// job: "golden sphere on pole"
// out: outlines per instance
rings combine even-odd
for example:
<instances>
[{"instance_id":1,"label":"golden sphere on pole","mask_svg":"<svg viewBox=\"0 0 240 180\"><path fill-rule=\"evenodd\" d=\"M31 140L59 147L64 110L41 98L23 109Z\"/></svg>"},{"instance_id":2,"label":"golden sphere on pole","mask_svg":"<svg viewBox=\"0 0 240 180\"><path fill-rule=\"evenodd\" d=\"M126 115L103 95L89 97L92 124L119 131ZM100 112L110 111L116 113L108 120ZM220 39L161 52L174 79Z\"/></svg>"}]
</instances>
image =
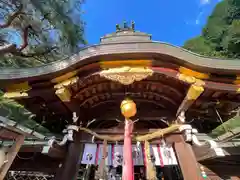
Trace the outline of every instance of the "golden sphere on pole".
<instances>
[{"instance_id":1,"label":"golden sphere on pole","mask_svg":"<svg viewBox=\"0 0 240 180\"><path fill-rule=\"evenodd\" d=\"M129 99L124 99L126 100L123 100L120 107L122 115L126 118L127 118L127 119L136 115L137 111L136 105L134 101Z\"/></svg>"}]
</instances>

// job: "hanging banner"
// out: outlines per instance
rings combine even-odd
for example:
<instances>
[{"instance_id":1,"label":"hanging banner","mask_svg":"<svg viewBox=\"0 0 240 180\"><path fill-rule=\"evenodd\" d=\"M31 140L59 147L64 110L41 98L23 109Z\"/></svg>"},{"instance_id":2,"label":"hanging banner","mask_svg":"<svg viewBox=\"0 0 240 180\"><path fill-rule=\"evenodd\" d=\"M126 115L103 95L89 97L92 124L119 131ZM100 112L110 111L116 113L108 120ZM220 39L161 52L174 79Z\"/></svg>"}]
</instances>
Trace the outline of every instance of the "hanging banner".
<instances>
[{"instance_id":1,"label":"hanging banner","mask_svg":"<svg viewBox=\"0 0 240 180\"><path fill-rule=\"evenodd\" d=\"M136 146L138 145L132 145L132 152L133 162L134 166L142 166L144 165L143 158L143 153L141 145L138 147Z\"/></svg>"},{"instance_id":2,"label":"hanging banner","mask_svg":"<svg viewBox=\"0 0 240 180\"><path fill-rule=\"evenodd\" d=\"M97 144L85 144L84 149L83 155L82 158L81 164L95 164L96 156L97 148Z\"/></svg>"},{"instance_id":3,"label":"hanging banner","mask_svg":"<svg viewBox=\"0 0 240 180\"><path fill-rule=\"evenodd\" d=\"M151 145L152 153L154 157L154 161L155 159L154 164L157 166L164 166L163 161L162 163L162 159L159 153L159 149L158 145Z\"/></svg>"},{"instance_id":4,"label":"hanging banner","mask_svg":"<svg viewBox=\"0 0 240 180\"><path fill-rule=\"evenodd\" d=\"M177 161L173 148L170 146L162 146L164 147L160 147L160 152L164 166L171 165L176 165L178 164Z\"/></svg>"},{"instance_id":5,"label":"hanging banner","mask_svg":"<svg viewBox=\"0 0 240 180\"><path fill-rule=\"evenodd\" d=\"M111 153L112 149L112 145L108 145L107 148L107 156L105 160L105 164L108 166L111 166L112 164L112 158ZM99 147L97 155L98 154L97 160L99 161L97 163L99 166L103 157L103 144L100 144Z\"/></svg>"},{"instance_id":6,"label":"hanging banner","mask_svg":"<svg viewBox=\"0 0 240 180\"><path fill-rule=\"evenodd\" d=\"M123 160L123 145L114 145L114 149L113 147L114 150L113 155L112 159L113 157L112 163L113 161L113 165L114 167L121 166L122 166Z\"/></svg>"},{"instance_id":7,"label":"hanging banner","mask_svg":"<svg viewBox=\"0 0 240 180\"><path fill-rule=\"evenodd\" d=\"M177 159L175 155L174 151L172 147L166 145L162 146L159 144L150 145L150 153L151 159L156 166L162 166L160 167L171 165L177 165ZM103 149L103 144L85 144L84 151L81 161L82 164L92 164L99 165L102 159L103 153L102 155ZM122 166L123 160L123 145L121 145L109 144L107 148L107 157L105 161L106 165L108 166L112 166L116 167L118 166ZM143 166L144 164L144 154L141 144L138 148L136 145L132 145L133 160L134 166Z\"/></svg>"}]
</instances>

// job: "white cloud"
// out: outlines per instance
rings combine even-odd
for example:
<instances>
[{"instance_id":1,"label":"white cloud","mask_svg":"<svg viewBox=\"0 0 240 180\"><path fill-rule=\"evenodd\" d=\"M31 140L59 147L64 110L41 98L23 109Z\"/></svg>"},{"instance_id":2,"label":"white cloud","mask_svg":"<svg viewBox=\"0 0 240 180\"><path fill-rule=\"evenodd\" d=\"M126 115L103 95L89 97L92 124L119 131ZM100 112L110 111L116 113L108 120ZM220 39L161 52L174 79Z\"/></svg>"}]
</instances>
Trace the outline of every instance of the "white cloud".
<instances>
[{"instance_id":1,"label":"white cloud","mask_svg":"<svg viewBox=\"0 0 240 180\"><path fill-rule=\"evenodd\" d=\"M210 2L210 0L200 0L200 4L203 5L209 4Z\"/></svg>"},{"instance_id":2,"label":"white cloud","mask_svg":"<svg viewBox=\"0 0 240 180\"><path fill-rule=\"evenodd\" d=\"M201 23L201 18L203 14L203 11L201 11L198 15L196 19L195 20L195 24L198 25Z\"/></svg>"}]
</instances>

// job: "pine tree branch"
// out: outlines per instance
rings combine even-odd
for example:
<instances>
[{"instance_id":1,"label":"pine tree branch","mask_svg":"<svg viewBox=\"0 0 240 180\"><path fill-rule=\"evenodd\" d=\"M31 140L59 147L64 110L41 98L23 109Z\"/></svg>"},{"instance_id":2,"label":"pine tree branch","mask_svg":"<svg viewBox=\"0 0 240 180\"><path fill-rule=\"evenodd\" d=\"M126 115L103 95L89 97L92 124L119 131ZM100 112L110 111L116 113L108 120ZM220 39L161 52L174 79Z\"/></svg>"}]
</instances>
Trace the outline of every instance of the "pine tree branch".
<instances>
[{"instance_id":1,"label":"pine tree branch","mask_svg":"<svg viewBox=\"0 0 240 180\"><path fill-rule=\"evenodd\" d=\"M14 44L6 44L8 45L4 45L0 46L0 55L2 55L16 50L16 45Z\"/></svg>"},{"instance_id":2,"label":"pine tree branch","mask_svg":"<svg viewBox=\"0 0 240 180\"><path fill-rule=\"evenodd\" d=\"M4 24L0 24L0 27L1 29L9 27L15 18L16 18L20 15L25 13L22 12L23 6L22 4L21 4L18 10L11 15L9 17L6 23Z\"/></svg>"},{"instance_id":3,"label":"pine tree branch","mask_svg":"<svg viewBox=\"0 0 240 180\"><path fill-rule=\"evenodd\" d=\"M31 26L29 26L24 29L21 37L23 41L23 43L18 50L18 51L22 51L24 49L28 46L28 33L30 28L31 30Z\"/></svg>"},{"instance_id":4,"label":"pine tree branch","mask_svg":"<svg viewBox=\"0 0 240 180\"><path fill-rule=\"evenodd\" d=\"M54 50L58 48L56 47L50 47L52 48L48 48L47 50L41 52L29 53L24 53L20 51L12 52L10 53L13 54L15 56L23 57L25 58L29 58L38 56L42 56L48 54Z\"/></svg>"}]
</instances>

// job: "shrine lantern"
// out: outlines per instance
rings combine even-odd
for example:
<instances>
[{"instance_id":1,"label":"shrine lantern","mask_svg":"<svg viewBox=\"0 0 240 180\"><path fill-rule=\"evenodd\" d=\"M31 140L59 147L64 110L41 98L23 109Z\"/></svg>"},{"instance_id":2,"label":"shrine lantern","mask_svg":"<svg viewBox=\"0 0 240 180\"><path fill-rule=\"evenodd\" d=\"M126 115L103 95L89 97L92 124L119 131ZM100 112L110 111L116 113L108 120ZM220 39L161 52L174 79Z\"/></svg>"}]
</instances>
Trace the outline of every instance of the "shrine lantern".
<instances>
[{"instance_id":1,"label":"shrine lantern","mask_svg":"<svg viewBox=\"0 0 240 180\"><path fill-rule=\"evenodd\" d=\"M137 111L136 105L134 101L129 99L124 99L126 100L123 100L120 107L122 115L127 119L136 115Z\"/></svg>"}]
</instances>

